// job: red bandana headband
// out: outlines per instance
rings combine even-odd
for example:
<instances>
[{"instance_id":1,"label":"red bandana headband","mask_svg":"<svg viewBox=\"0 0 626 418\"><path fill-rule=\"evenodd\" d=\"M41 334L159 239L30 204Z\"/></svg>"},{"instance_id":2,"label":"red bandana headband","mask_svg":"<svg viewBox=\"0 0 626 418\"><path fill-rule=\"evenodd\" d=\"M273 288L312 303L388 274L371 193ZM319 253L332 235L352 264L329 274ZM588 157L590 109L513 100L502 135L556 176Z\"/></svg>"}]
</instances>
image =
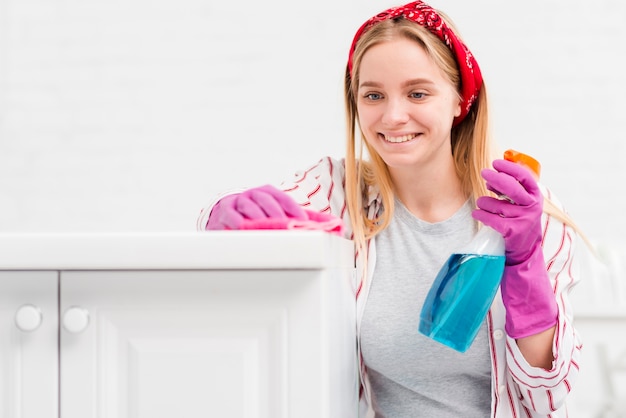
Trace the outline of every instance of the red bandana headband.
<instances>
[{"instance_id":1,"label":"red bandana headband","mask_svg":"<svg viewBox=\"0 0 626 418\"><path fill-rule=\"evenodd\" d=\"M477 62L472 54L466 46L446 24L434 9L421 1L415 1L402 6L391 8L376 15L364 23L355 34L350 50L348 62L348 69L351 76L353 68L353 56L357 42L366 31L379 22L400 17L413 21L426 28L445 43L454 55L459 67L461 80L461 113L453 120L453 126L461 122L469 112L470 108L477 98L482 84L482 76Z\"/></svg>"}]
</instances>

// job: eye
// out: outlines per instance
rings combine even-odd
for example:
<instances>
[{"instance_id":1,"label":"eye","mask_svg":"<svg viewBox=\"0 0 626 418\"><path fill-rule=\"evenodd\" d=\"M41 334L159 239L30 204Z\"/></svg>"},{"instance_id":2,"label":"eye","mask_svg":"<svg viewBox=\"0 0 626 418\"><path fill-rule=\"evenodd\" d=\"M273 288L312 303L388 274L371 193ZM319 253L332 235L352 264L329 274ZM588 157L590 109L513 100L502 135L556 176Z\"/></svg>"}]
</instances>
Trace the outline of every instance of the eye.
<instances>
[{"instance_id":1,"label":"eye","mask_svg":"<svg viewBox=\"0 0 626 418\"><path fill-rule=\"evenodd\" d=\"M414 99L422 99L426 97L426 93L422 92L412 92L411 94L410 92L410 97Z\"/></svg>"},{"instance_id":2,"label":"eye","mask_svg":"<svg viewBox=\"0 0 626 418\"><path fill-rule=\"evenodd\" d=\"M363 97L368 100L372 101L376 101L382 99L382 94L378 93L365 93Z\"/></svg>"}]
</instances>

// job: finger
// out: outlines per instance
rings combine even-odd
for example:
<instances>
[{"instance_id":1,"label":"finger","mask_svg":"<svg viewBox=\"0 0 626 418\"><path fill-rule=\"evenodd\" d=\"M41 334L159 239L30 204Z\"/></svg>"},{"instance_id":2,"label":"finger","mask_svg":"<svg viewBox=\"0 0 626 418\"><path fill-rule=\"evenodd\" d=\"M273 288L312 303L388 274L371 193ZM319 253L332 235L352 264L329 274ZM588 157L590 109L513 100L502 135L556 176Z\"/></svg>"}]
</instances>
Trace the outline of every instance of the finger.
<instances>
[{"instance_id":1,"label":"finger","mask_svg":"<svg viewBox=\"0 0 626 418\"><path fill-rule=\"evenodd\" d=\"M283 219L288 217L280 203L276 199L273 195L263 190L259 189L255 189L248 192L247 195L257 206L264 213L264 217L280 219Z\"/></svg>"},{"instance_id":2,"label":"finger","mask_svg":"<svg viewBox=\"0 0 626 418\"><path fill-rule=\"evenodd\" d=\"M534 174L529 168L523 165L505 160L500 159L498 160L494 160L492 164L495 170L508 174L516 179L530 195L534 196L536 199L542 195Z\"/></svg>"},{"instance_id":3,"label":"finger","mask_svg":"<svg viewBox=\"0 0 626 418\"><path fill-rule=\"evenodd\" d=\"M487 196L479 197L476 202L477 207L485 211L503 218L516 218L522 216L529 211L527 207L514 204L507 200L503 200Z\"/></svg>"},{"instance_id":4,"label":"finger","mask_svg":"<svg viewBox=\"0 0 626 418\"><path fill-rule=\"evenodd\" d=\"M235 210L245 218L250 219L259 219L266 218L267 216L263 209L252 199L249 197L249 193L245 192L236 200L235 205Z\"/></svg>"},{"instance_id":5,"label":"finger","mask_svg":"<svg viewBox=\"0 0 626 418\"><path fill-rule=\"evenodd\" d=\"M287 195L284 196L287 198L281 201L281 205L286 214L290 217L294 219L300 220L304 220L309 219L304 209L297 202Z\"/></svg>"},{"instance_id":6,"label":"finger","mask_svg":"<svg viewBox=\"0 0 626 418\"><path fill-rule=\"evenodd\" d=\"M303 220L308 219L305 210L292 198L288 194L283 191L278 189L271 185L266 185L256 189L263 191L272 196L275 200L280 206L285 214L289 217L296 219Z\"/></svg>"},{"instance_id":7,"label":"finger","mask_svg":"<svg viewBox=\"0 0 626 418\"><path fill-rule=\"evenodd\" d=\"M239 227L244 218L238 211L236 208L236 202L239 197L239 194L232 194L224 197L217 202L211 211L208 224L212 225L212 229L229 229L234 230L239 229Z\"/></svg>"},{"instance_id":8,"label":"finger","mask_svg":"<svg viewBox=\"0 0 626 418\"><path fill-rule=\"evenodd\" d=\"M479 221L485 225L492 228L501 234L505 232L503 229L503 223L501 222L502 218L498 215L481 209L477 209L472 212L472 216L475 220Z\"/></svg>"},{"instance_id":9,"label":"finger","mask_svg":"<svg viewBox=\"0 0 626 418\"><path fill-rule=\"evenodd\" d=\"M224 228L224 229L237 230L241 229L241 225L245 218L238 212L232 209L232 211L224 212L219 216L218 221Z\"/></svg>"},{"instance_id":10,"label":"finger","mask_svg":"<svg viewBox=\"0 0 626 418\"><path fill-rule=\"evenodd\" d=\"M519 181L508 173L485 169L481 173L486 182L486 186L488 190L492 191L498 195L503 195L518 205L530 206L535 202L535 198L529 194L529 193Z\"/></svg>"}]
</instances>

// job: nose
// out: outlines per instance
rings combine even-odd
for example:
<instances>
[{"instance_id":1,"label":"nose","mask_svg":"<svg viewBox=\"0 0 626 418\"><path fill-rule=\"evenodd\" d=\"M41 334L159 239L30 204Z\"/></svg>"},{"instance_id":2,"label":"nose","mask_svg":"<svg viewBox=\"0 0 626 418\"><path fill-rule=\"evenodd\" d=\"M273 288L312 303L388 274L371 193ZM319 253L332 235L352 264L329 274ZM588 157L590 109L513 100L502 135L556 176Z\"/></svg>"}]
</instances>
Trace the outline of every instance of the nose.
<instances>
[{"instance_id":1,"label":"nose","mask_svg":"<svg viewBox=\"0 0 626 418\"><path fill-rule=\"evenodd\" d=\"M382 117L382 121L385 125L390 126L395 126L403 124L409 121L409 112L408 103L400 98L396 98L394 99L389 99L384 110L384 113Z\"/></svg>"}]
</instances>

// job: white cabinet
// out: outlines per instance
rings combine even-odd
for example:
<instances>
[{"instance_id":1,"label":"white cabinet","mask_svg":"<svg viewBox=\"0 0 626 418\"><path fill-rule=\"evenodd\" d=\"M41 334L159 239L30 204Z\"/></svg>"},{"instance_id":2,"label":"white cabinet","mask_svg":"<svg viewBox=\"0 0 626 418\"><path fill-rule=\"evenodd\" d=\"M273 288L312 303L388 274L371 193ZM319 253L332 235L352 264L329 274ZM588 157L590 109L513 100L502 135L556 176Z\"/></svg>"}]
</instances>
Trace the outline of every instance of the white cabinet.
<instances>
[{"instance_id":1,"label":"white cabinet","mask_svg":"<svg viewBox=\"0 0 626 418\"><path fill-rule=\"evenodd\" d=\"M50 418L58 416L58 273L49 271L0 271L0 417L5 418Z\"/></svg>"},{"instance_id":2,"label":"white cabinet","mask_svg":"<svg viewBox=\"0 0 626 418\"><path fill-rule=\"evenodd\" d=\"M13 269L0 275L0 288L23 285L44 294L44 285L34 284L35 279L48 284L46 311L51 305L51 319L43 322L38 331L24 333L5 324L9 314L3 309L2 336L13 335L23 339L4 343L1 349L3 369L26 359L24 338L32 338L47 325L50 331L35 338L46 340L36 346L37 366L26 366L32 378L52 380L50 385L34 384L15 373L8 377L2 374L1 401L12 394L16 382L23 382L21 407L28 403L24 393L35 405L46 396L48 404L33 413L15 413L3 406L1 417L126 418L181 417L328 418L357 416L357 365L355 349L354 275L352 243L320 232L284 232L214 233L167 236L104 236L40 237L35 247L54 242L64 248L54 258L48 253L29 265L50 271L34 272L16 271L15 261L0 268ZM2 294L7 305L44 304L38 300ZM48 378L38 369L44 362Z\"/></svg>"}]
</instances>

